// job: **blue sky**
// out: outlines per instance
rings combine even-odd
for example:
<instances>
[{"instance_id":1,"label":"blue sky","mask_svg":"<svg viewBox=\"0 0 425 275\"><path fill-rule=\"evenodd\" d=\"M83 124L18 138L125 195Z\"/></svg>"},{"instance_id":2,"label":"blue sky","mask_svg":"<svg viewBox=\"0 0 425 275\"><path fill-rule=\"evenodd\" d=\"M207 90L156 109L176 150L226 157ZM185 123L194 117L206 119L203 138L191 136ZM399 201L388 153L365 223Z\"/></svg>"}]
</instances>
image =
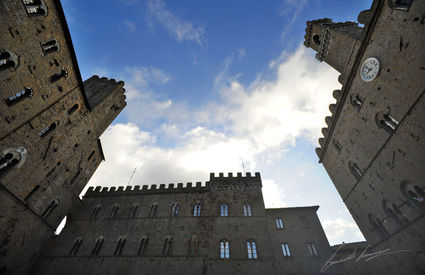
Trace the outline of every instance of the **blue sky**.
<instances>
[{"instance_id":1,"label":"blue sky","mask_svg":"<svg viewBox=\"0 0 425 275\"><path fill-rule=\"evenodd\" d=\"M334 103L332 91L341 87L337 81L338 73L329 66L314 59L314 52L302 45L307 20L329 17L336 21L355 21L359 12L370 7L371 1L292 0L274 1L212 1L112 0L107 2L62 0L83 80L95 74L125 81L128 106L101 137L106 158L90 181L90 185L126 185L135 167L136 172L130 184L137 185L208 180L209 172L243 172L242 161L247 172L261 171L266 207L321 205L318 213L331 244L364 240L314 152L330 103Z\"/></svg>"}]
</instances>

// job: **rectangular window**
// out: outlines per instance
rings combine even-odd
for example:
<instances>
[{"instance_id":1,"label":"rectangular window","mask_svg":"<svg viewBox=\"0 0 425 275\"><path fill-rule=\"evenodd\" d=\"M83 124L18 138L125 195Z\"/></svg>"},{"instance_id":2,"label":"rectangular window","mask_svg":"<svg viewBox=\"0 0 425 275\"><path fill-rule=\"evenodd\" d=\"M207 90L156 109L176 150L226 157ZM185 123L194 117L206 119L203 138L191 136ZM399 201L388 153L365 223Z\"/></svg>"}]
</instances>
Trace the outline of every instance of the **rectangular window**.
<instances>
[{"instance_id":1,"label":"rectangular window","mask_svg":"<svg viewBox=\"0 0 425 275\"><path fill-rule=\"evenodd\" d=\"M318 256L317 248L316 247L314 243L308 243L308 245L309 251L311 256L314 257Z\"/></svg>"},{"instance_id":2,"label":"rectangular window","mask_svg":"<svg viewBox=\"0 0 425 275\"><path fill-rule=\"evenodd\" d=\"M283 243L281 244L283 256L286 257L290 257L291 255L289 248L289 245L287 243Z\"/></svg>"},{"instance_id":3,"label":"rectangular window","mask_svg":"<svg viewBox=\"0 0 425 275\"><path fill-rule=\"evenodd\" d=\"M282 218L276 218L275 220L277 228L280 229L284 228L283 227L283 223Z\"/></svg>"}]
</instances>

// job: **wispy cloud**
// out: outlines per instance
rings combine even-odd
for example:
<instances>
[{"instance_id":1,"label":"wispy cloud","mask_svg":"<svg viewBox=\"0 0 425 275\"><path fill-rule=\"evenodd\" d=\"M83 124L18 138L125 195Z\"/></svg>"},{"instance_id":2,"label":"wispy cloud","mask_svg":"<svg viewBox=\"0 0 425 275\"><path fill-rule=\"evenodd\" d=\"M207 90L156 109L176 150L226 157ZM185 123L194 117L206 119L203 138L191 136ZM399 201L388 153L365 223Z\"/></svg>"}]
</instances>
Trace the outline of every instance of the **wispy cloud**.
<instances>
[{"instance_id":1,"label":"wispy cloud","mask_svg":"<svg viewBox=\"0 0 425 275\"><path fill-rule=\"evenodd\" d=\"M136 26L134 22L127 20L126 21L125 19L124 24L127 28L128 30L132 32L136 30Z\"/></svg>"},{"instance_id":2,"label":"wispy cloud","mask_svg":"<svg viewBox=\"0 0 425 275\"><path fill-rule=\"evenodd\" d=\"M247 52L248 51L244 48L240 48L236 51L238 51L238 56L239 60L243 59L245 56Z\"/></svg>"},{"instance_id":3,"label":"wispy cloud","mask_svg":"<svg viewBox=\"0 0 425 275\"><path fill-rule=\"evenodd\" d=\"M285 17L289 17L289 21L285 22L285 26L283 30L281 35L281 39L284 39L289 31L293 26L293 25L304 8L308 4L308 0L284 0L278 10L278 12L281 16Z\"/></svg>"},{"instance_id":4,"label":"wispy cloud","mask_svg":"<svg viewBox=\"0 0 425 275\"><path fill-rule=\"evenodd\" d=\"M160 0L151 0L147 2L148 11L150 18L165 28L178 42L189 41L193 41L197 43L202 47L206 46L205 29L199 26L194 26L193 22L185 21L177 16L167 9L164 3Z\"/></svg>"}]
</instances>

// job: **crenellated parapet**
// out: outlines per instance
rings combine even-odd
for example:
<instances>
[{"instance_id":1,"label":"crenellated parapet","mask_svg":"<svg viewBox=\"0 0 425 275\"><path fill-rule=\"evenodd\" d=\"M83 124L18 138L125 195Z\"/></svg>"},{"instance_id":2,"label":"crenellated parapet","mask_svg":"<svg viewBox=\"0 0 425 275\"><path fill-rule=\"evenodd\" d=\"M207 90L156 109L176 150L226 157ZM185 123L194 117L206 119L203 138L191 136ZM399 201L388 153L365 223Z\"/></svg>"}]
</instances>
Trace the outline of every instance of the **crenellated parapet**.
<instances>
[{"instance_id":1,"label":"crenellated parapet","mask_svg":"<svg viewBox=\"0 0 425 275\"><path fill-rule=\"evenodd\" d=\"M219 172L217 177L214 173L210 173L210 179L203 185L201 181L194 184L191 182L187 182L185 187L183 183L178 183L144 185L142 186L138 185L123 187L125 186L104 187L100 186L94 187L89 187L84 197L102 196L105 195L128 195L166 193L172 193L203 192L215 189L257 189L262 187L260 172L256 172L253 176L249 171L245 176L241 173L234 174L229 172L227 176Z\"/></svg>"},{"instance_id":2,"label":"crenellated parapet","mask_svg":"<svg viewBox=\"0 0 425 275\"><path fill-rule=\"evenodd\" d=\"M235 177L232 173L228 173L228 177L224 176L224 173L219 173L217 177L214 173L210 173L210 179L208 183L211 189L258 189L262 187L262 183L260 174L261 173L257 172L253 175L250 173L248 171L244 177L242 173L237 173Z\"/></svg>"},{"instance_id":3,"label":"crenellated parapet","mask_svg":"<svg viewBox=\"0 0 425 275\"><path fill-rule=\"evenodd\" d=\"M334 116L338 107L341 103L341 98L342 94L341 90L334 90L333 92L333 96L336 100L336 103L331 104L329 105L329 109L331 113L331 116L329 116L325 117L325 122L327 126L322 128L322 133L323 137L319 138L318 142L319 142L320 147L318 147L315 149L317 156L318 154L319 159L321 159L322 152L322 148L324 148L326 143L328 143L329 135L329 130L331 127L334 120Z\"/></svg>"}]
</instances>

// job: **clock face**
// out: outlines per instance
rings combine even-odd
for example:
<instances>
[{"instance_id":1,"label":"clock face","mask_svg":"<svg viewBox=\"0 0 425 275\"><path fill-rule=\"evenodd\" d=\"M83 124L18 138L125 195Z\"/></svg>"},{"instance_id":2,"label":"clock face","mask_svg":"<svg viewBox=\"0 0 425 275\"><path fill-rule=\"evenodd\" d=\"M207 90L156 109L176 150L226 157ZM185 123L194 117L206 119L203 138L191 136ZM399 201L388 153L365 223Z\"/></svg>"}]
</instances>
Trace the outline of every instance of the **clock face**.
<instances>
[{"instance_id":1,"label":"clock face","mask_svg":"<svg viewBox=\"0 0 425 275\"><path fill-rule=\"evenodd\" d=\"M373 57L368 57L363 63L360 70L360 75L363 81L368 82L369 82L375 79L379 72L380 66L379 61L377 58Z\"/></svg>"}]
</instances>

